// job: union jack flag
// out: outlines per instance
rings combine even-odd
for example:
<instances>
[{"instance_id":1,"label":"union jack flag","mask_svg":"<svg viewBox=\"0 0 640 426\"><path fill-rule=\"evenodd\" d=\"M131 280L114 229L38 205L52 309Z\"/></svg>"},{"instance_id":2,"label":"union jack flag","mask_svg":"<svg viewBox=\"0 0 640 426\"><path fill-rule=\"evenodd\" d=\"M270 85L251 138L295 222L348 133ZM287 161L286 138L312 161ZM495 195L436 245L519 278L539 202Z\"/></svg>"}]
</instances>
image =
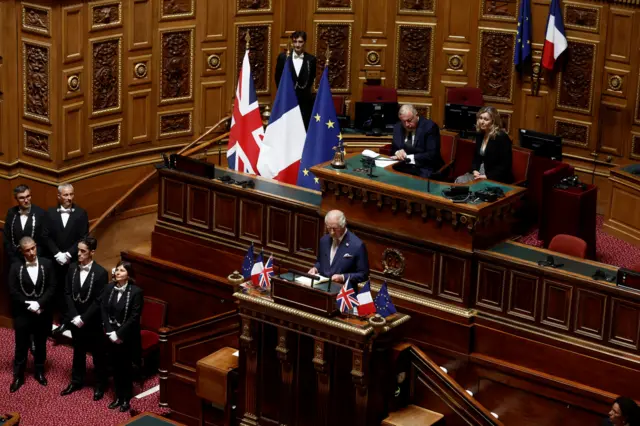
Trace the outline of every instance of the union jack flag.
<instances>
[{"instance_id":1,"label":"union jack flag","mask_svg":"<svg viewBox=\"0 0 640 426\"><path fill-rule=\"evenodd\" d=\"M351 285L348 277L347 281L341 289L337 296L337 303L339 308L342 313L352 310L354 306L358 306L359 304L357 297L354 290Z\"/></svg>"},{"instance_id":2,"label":"union jack flag","mask_svg":"<svg viewBox=\"0 0 640 426\"><path fill-rule=\"evenodd\" d=\"M247 49L244 56L242 67L239 74L228 145L227 152L228 165L230 169L251 174L257 174L257 163L260 152L261 143L264 137L264 131L258 103L250 68L249 55L249 50Z\"/></svg>"},{"instance_id":3,"label":"union jack flag","mask_svg":"<svg viewBox=\"0 0 640 426\"><path fill-rule=\"evenodd\" d=\"M270 289L271 285L270 277L274 274L273 261L273 256L270 257L264 266L260 274L259 285L262 289L266 290Z\"/></svg>"}]
</instances>

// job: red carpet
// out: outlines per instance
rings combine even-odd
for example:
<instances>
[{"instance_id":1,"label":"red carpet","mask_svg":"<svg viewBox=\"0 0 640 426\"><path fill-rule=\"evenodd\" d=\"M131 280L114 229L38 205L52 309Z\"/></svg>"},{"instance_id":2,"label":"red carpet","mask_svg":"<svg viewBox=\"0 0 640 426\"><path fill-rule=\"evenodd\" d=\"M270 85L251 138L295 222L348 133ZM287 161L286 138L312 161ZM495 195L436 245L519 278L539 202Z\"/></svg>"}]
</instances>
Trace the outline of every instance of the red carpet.
<instances>
[{"instance_id":1,"label":"red carpet","mask_svg":"<svg viewBox=\"0 0 640 426\"><path fill-rule=\"evenodd\" d=\"M114 399L113 386L105 393L105 397L96 403L92 400L93 388L87 385L81 390L65 397L58 395L69 384L72 360L72 348L65 345L54 346L51 340L48 342L46 375L49 385L43 388L33 377L33 360L30 354L24 384L14 395L8 391L12 380L12 365L14 346L14 330L0 328L0 401L0 413L17 412L21 415L20 426L53 426L57 425L76 426L102 425L107 426L116 425L127 420L133 415L146 411L164 415L166 410L158 406L159 391L140 399L135 398L131 400L132 413L122 413L117 410L108 410L107 405ZM142 387L138 383L134 383L134 396L157 385L159 377L155 376L146 380ZM92 364L89 357L87 363L89 384L92 382Z\"/></svg>"},{"instance_id":2,"label":"red carpet","mask_svg":"<svg viewBox=\"0 0 640 426\"><path fill-rule=\"evenodd\" d=\"M640 261L640 247L628 243L624 241L609 235L602 231L602 227L604 220L604 216L598 215L596 218L596 257L599 262L612 265L619 267L629 268ZM543 247L543 242L537 239L538 230L535 229L528 234L516 239L517 242L538 247Z\"/></svg>"}]
</instances>

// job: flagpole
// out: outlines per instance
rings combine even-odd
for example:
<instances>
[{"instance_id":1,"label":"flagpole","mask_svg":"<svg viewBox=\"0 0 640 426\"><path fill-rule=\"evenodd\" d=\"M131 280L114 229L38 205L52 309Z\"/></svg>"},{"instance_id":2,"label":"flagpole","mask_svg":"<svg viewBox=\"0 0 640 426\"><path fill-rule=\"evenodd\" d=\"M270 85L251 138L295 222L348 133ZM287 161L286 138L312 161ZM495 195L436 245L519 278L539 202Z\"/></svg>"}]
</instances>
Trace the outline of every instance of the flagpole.
<instances>
[{"instance_id":1,"label":"flagpole","mask_svg":"<svg viewBox=\"0 0 640 426\"><path fill-rule=\"evenodd\" d=\"M244 49L248 51L250 48L250 41L251 39L249 30L247 28L246 34L245 32L245 37L246 49Z\"/></svg>"}]
</instances>

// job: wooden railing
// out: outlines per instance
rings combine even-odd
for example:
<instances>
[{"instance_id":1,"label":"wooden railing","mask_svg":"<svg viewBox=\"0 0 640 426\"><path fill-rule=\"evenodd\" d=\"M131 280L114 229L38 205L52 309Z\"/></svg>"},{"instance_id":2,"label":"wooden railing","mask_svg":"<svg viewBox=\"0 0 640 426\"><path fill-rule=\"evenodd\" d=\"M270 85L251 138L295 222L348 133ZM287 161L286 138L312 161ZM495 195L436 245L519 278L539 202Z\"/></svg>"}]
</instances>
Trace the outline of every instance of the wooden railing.
<instances>
[{"instance_id":1,"label":"wooden railing","mask_svg":"<svg viewBox=\"0 0 640 426\"><path fill-rule=\"evenodd\" d=\"M231 119L231 116L226 116L192 142L177 152L178 154L187 156L192 155L228 137L229 133L227 132L209 141L199 144L203 140L221 126ZM151 179L156 173L155 169L146 175L139 181L135 184L100 216L90 227L89 232L92 233L120 206L139 188Z\"/></svg>"}]
</instances>

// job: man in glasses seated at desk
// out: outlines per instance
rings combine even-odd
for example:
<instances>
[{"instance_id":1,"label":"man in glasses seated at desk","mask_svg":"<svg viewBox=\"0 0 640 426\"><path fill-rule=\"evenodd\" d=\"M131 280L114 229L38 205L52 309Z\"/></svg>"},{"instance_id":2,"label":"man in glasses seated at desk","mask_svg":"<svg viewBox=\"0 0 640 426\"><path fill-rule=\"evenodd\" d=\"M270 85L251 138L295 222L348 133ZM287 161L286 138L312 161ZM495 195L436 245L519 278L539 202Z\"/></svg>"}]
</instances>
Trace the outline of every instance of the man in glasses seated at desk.
<instances>
[{"instance_id":1,"label":"man in glasses seated at desk","mask_svg":"<svg viewBox=\"0 0 640 426\"><path fill-rule=\"evenodd\" d=\"M346 228L346 218L343 212L335 209L327 213L325 217L325 225L328 233L321 238L316 265L310 269L308 273L314 275L319 275L330 278L332 282L343 283L348 279L355 285L368 279L369 269L367 252L364 243L354 234Z\"/></svg>"}]
</instances>

